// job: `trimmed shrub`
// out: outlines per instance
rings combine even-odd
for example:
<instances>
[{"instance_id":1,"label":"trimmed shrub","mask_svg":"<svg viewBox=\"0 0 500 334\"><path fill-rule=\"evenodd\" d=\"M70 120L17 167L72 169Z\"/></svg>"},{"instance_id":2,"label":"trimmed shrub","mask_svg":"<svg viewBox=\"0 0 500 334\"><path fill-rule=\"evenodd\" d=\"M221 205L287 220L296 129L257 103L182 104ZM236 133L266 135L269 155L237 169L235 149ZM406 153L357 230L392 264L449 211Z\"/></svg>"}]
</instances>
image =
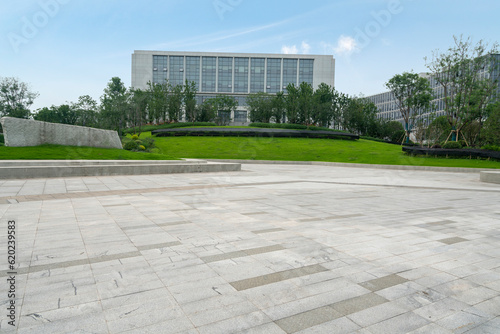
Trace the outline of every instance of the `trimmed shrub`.
<instances>
[{"instance_id":1,"label":"trimmed shrub","mask_svg":"<svg viewBox=\"0 0 500 334\"><path fill-rule=\"evenodd\" d=\"M132 137L132 140L138 140L139 138L140 137L136 134L135 133Z\"/></svg>"},{"instance_id":2,"label":"trimmed shrub","mask_svg":"<svg viewBox=\"0 0 500 334\"><path fill-rule=\"evenodd\" d=\"M139 145L139 149L144 150L146 150L145 146L141 145Z\"/></svg>"},{"instance_id":3,"label":"trimmed shrub","mask_svg":"<svg viewBox=\"0 0 500 334\"><path fill-rule=\"evenodd\" d=\"M450 141L441 146L443 147L441 148L448 149L460 149L462 148L462 144L460 142Z\"/></svg>"},{"instance_id":4,"label":"trimmed shrub","mask_svg":"<svg viewBox=\"0 0 500 334\"><path fill-rule=\"evenodd\" d=\"M495 151L500 151L500 146L489 144L482 146L481 149Z\"/></svg>"},{"instance_id":5,"label":"trimmed shrub","mask_svg":"<svg viewBox=\"0 0 500 334\"><path fill-rule=\"evenodd\" d=\"M139 144L135 141L133 140L127 141L129 142L124 143L123 148L126 150L137 150L139 148Z\"/></svg>"},{"instance_id":6,"label":"trimmed shrub","mask_svg":"<svg viewBox=\"0 0 500 334\"><path fill-rule=\"evenodd\" d=\"M141 127L141 131L143 132L147 132L152 131L157 129L161 129L178 128L183 127L204 126L216 126L216 123L212 122L177 122L179 123L175 123L156 125L146 125ZM125 130L124 131L125 134L130 134L135 133L140 129L138 128L130 128Z\"/></svg>"}]
</instances>

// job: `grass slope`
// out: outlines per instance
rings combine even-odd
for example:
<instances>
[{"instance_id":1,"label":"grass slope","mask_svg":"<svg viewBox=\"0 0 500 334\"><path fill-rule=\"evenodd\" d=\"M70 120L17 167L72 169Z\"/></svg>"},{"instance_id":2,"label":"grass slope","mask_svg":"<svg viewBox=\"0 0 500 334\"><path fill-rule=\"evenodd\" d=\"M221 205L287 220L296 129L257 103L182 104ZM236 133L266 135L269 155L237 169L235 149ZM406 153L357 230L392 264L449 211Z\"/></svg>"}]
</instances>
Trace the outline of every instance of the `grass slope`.
<instances>
[{"instance_id":1,"label":"grass slope","mask_svg":"<svg viewBox=\"0 0 500 334\"><path fill-rule=\"evenodd\" d=\"M500 168L500 162L495 161L460 159L451 159L427 157L414 157L404 154L400 146L366 140L353 141L345 140L318 139L300 138L269 138L235 137L186 137L159 137L155 138L157 146L162 153L181 158L267 160L312 161L319 161L370 164L405 165L452 167ZM144 133L141 137L151 135L148 133Z\"/></svg>"},{"instance_id":2,"label":"grass slope","mask_svg":"<svg viewBox=\"0 0 500 334\"><path fill-rule=\"evenodd\" d=\"M175 159L170 156L162 154L145 153L137 152L132 152L124 150L86 147L61 146L57 145L43 145L34 147L10 147L0 146L0 159L11 160L25 159L40 160L49 160L53 159L66 160L170 160Z\"/></svg>"}]
</instances>

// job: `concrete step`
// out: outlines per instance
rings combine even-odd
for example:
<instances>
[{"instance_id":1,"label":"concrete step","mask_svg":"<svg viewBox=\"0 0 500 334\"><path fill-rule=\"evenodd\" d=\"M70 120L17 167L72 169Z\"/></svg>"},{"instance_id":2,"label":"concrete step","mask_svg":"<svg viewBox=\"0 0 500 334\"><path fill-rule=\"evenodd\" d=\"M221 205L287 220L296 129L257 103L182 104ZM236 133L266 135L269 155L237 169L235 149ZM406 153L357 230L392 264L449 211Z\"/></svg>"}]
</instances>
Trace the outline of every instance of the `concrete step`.
<instances>
[{"instance_id":1,"label":"concrete step","mask_svg":"<svg viewBox=\"0 0 500 334\"><path fill-rule=\"evenodd\" d=\"M164 161L146 161L108 160L96 161L80 160L76 161L72 160L26 160L28 161L19 160L15 161L9 160L0 161L0 179L50 178L61 177L92 176L131 175L186 173L220 172L241 171L241 163L208 162L203 160L192 160Z\"/></svg>"}]
</instances>

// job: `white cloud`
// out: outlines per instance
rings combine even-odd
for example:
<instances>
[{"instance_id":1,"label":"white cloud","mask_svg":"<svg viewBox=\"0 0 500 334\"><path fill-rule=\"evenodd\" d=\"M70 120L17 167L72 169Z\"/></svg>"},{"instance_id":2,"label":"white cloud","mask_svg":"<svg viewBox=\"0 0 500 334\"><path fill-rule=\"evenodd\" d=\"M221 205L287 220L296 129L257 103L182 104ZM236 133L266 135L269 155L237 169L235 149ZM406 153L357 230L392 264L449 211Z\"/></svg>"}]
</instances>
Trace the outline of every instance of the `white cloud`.
<instances>
[{"instance_id":1,"label":"white cloud","mask_svg":"<svg viewBox=\"0 0 500 334\"><path fill-rule=\"evenodd\" d=\"M349 36L341 35L339 38L335 47L333 47L333 50L337 55L342 56L344 55L347 56L351 55L354 52L358 50L357 44L355 39L353 37Z\"/></svg>"},{"instance_id":2,"label":"white cloud","mask_svg":"<svg viewBox=\"0 0 500 334\"><path fill-rule=\"evenodd\" d=\"M281 51L284 54L296 54L298 53L298 49L297 49L296 45L291 46L283 45Z\"/></svg>"},{"instance_id":3,"label":"white cloud","mask_svg":"<svg viewBox=\"0 0 500 334\"><path fill-rule=\"evenodd\" d=\"M301 50L303 54L308 54L311 48L311 46L307 43L304 41L303 41L301 46Z\"/></svg>"},{"instance_id":4,"label":"white cloud","mask_svg":"<svg viewBox=\"0 0 500 334\"><path fill-rule=\"evenodd\" d=\"M300 51L299 53L299 48L295 45L290 46L284 45L282 47L281 52L284 54L300 54L298 53L304 54L308 54L310 51L311 47L307 42L303 41L302 42L300 47Z\"/></svg>"}]
</instances>

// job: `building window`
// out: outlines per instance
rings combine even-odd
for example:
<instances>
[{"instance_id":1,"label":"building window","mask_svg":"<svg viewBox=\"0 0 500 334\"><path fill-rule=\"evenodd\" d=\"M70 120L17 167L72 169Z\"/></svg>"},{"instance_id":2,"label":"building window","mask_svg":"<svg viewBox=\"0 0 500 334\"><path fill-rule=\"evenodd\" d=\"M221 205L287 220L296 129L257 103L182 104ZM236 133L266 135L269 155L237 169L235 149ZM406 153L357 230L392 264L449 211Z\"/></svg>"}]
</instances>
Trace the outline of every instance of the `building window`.
<instances>
[{"instance_id":1,"label":"building window","mask_svg":"<svg viewBox=\"0 0 500 334\"><path fill-rule=\"evenodd\" d=\"M248 93L248 88L249 58L235 58L234 73L234 93Z\"/></svg>"},{"instance_id":2,"label":"building window","mask_svg":"<svg viewBox=\"0 0 500 334\"><path fill-rule=\"evenodd\" d=\"M200 82L200 57L192 56L187 56L186 59L186 80L189 82L194 82L196 86L196 90L199 91L200 89L199 80Z\"/></svg>"},{"instance_id":3,"label":"building window","mask_svg":"<svg viewBox=\"0 0 500 334\"><path fill-rule=\"evenodd\" d=\"M268 58L267 63L267 82L266 93L276 93L281 91L281 59L272 58Z\"/></svg>"},{"instance_id":4,"label":"building window","mask_svg":"<svg viewBox=\"0 0 500 334\"><path fill-rule=\"evenodd\" d=\"M166 82L168 78L168 56L153 56L153 83L157 84L161 84L166 83Z\"/></svg>"},{"instance_id":5,"label":"building window","mask_svg":"<svg viewBox=\"0 0 500 334\"><path fill-rule=\"evenodd\" d=\"M313 85L313 78L314 60L312 59L300 59L299 66L299 84L303 82L306 82L312 85Z\"/></svg>"},{"instance_id":6,"label":"building window","mask_svg":"<svg viewBox=\"0 0 500 334\"><path fill-rule=\"evenodd\" d=\"M287 92L286 87L290 84L295 84L293 85L297 86L297 66L298 60L296 59L284 59L283 62L283 90L286 94Z\"/></svg>"},{"instance_id":7,"label":"building window","mask_svg":"<svg viewBox=\"0 0 500 334\"><path fill-rule=\"evenodd\" d=\"M172 86L183 85L184 83L184 57L182 56L170 56L169 81L169 82Z\"/></svg>"},{"instance_id":8,"label":"building window","mask_svg":"<svg viewBox=\"0 0 500 334\"><path fill-rule=\"evenodd\" d=\"M232 92L232 66L233 58L225 57L219 57L218 76L218 92Z\"/></svg>"},{"instance_id":9,"label":"building window","mask_svg":"<svg viewBox=\"0 0 500 334\"><path fill-rule=\"evenodd\" d=\"M216 57L202 57L202 79L201 92L215 92L216 84Z\"/></svg>"},{"instance_id":10,"label":"building window","mask_svg":"<svg viewBox=\"0 0 500 334\"><path fill-rule=\"evenodd\" d=\"M265 58L251 58L250 79L250 93L265 92L264 82L265 84Z\"/></svg>"}]
</instances>

